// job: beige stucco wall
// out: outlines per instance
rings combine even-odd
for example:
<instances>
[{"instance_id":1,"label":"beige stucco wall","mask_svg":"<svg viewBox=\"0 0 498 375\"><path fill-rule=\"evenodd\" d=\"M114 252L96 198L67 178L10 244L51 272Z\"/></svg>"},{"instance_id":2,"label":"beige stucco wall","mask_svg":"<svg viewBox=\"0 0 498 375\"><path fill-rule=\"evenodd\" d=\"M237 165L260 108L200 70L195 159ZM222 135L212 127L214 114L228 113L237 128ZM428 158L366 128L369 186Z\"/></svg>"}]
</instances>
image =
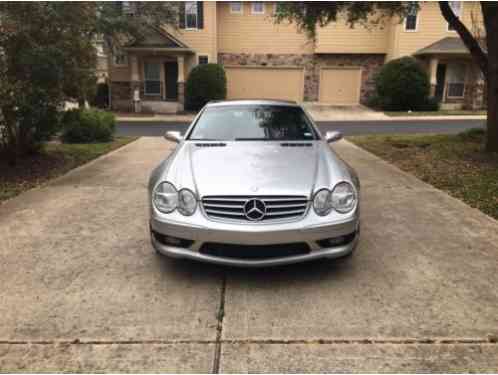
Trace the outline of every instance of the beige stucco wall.
<instances>
[{"instance_id":1,"label":"beige stucco wall","mask_svg":"<svg viewBox=\"0 0 498 375\"><path fill-rule=\"evenodd\" d=\"M217 4L218 10L218 52L223 53L275 53L280 54L313 53L313 45L308 39L305 34L298 31L295 25L291 25L287 23L275 24L272 19L274 4L270 2L264 3L265 13L261 15L251 13L251 3L247 2L243 3L243 14L230 14L230 2L220 2Z\"/></svg>"},{"instance_id":2,"label":"beige stucco wall","mask_svg":"<svg viewBox=\"0 0 498 375\"><path fill-rule=\"evenodd\" d=\"M339 15L337 21L330 24L322 28L317 27L317 40L315 52L318 53L387 53L388 38L390 30L390 22L385 20L377 25L373 25L366 27L358 23L352 28L345 23L344 16Z\"/></svg>"},{"instance_id":3,"label":"beige stucco wall","mask_svg":"<svg viewBox=\"0 0 498 375\"><path fill-rule=\"evenodd\" d=\"M447 24L442 15L437 2L421 2L418 21L418 26L416 31L405 31L404 24L397 20L393 20L387 59L389 60L403 56L411 55L420 49L424 48L437 41L446 37L459 37L455 31L448 31ZM462 11L462 19L465 25L472 31L473 29L472 15L478 20L481 15L480 8L478 2L462 2L463 6Z\"/></svg>"},{"instance_id":4,"label":"beige stucco wall","mask_svg":"<svg viewBox=\"0 0 498 375\"><path fill-rule=\"evenodd\" d=\"M217 40L216 36L217 32L217 25L216 2L203 1L204 11L204 22L203 29L175 29L177 30L168 29L169 32L196 52L196 56L201 55L208 55L210 62L217 62ZM197 61L197 58L192 58L192 60Z\"/></svg>"}]
</instances>

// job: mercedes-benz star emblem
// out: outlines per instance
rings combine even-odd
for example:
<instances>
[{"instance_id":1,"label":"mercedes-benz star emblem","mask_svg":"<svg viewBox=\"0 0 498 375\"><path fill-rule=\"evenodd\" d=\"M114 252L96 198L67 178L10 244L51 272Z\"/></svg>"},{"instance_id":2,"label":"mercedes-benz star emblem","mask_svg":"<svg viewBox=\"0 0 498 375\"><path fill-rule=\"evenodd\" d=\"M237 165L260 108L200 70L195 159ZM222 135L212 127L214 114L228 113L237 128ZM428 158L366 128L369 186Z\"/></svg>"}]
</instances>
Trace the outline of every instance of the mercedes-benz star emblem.
<instances>
[{"instance_id":1,"label":"mercedes-benz star emblem","mask_svg":"<svg viewBox=\"0 0 498 375\"><path fill-rule=\"evenodd\" d=\"M258 199L250 199L245 203L244 208L245 215L247 219L253 221L257 221L261 220L265 216L266 210L266 206L263 201L262 201Z\"/></svg>"}]
</instances>

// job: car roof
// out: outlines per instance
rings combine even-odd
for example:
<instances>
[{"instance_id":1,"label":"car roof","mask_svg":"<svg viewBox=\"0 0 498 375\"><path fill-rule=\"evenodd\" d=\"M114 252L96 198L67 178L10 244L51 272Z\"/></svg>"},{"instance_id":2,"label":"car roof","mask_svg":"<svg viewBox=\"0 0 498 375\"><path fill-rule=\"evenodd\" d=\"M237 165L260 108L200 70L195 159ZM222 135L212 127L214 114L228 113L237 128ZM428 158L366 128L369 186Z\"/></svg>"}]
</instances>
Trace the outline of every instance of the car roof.
<instances>
[{"instance_id":1,"label":"car roof","mask_svg":"<svg viewBox=\"0 0 498 375\"><path fill-rule=\"evenodd\" d=\"M213 101L210 102L205 106L210 107L226 106L237 105L271 105L288 106L295 107L300 106L294 101L281 100L267 99L246 99L244 100L235 100Z\"/></svg>"}]
</instances>

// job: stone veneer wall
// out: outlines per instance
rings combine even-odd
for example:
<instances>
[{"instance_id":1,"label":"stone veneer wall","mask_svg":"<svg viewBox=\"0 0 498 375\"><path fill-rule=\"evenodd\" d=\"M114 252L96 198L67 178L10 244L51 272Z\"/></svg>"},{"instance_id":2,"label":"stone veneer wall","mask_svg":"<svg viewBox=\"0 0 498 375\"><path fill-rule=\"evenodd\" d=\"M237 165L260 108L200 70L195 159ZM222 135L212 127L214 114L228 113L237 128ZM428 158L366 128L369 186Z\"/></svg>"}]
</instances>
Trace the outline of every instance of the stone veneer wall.
<instances>
[{"instance_id":1,"label":"stone veneer wall","mask_svg":"<svg viewBox=\"0 0 498 375\"><path fill-rule=\"evenodd\" d=\"M358 66L362 67L362 82L360 99L361 103L366 103L367 99L374 89L374 76L385 62L385 54L250 54L218 53L218 62L224 65L255 66L291 66L304 68L304 101L319 101L319 80L321 67L342 66L349 67L354 66Z\"/></svg>"},{"instance_id":2,"label":"stone veneer wall","mask_svg":"<svg viewBox=\"0 0 498 375\"><path fill-rule=\"evenodd\" d=\"M463 108L466 109L471 110L486 109L486 85L481 73L479 69L476 65L472 63L469 70L466 81L464 93Z\"/></svg>"},{"instance_id":3,"label":"stone veneer wall","mask_svg":"<svg viewBox=\"0 0 498 375\"><path fill-rule=\"evenodd\" d=\"M116 110L128 112L132 111L132 107L131 96L132 89L131 82L123 81L113 81L109 82L111 94L111 106L113 110Z\"/></svg>"}]
</instances>

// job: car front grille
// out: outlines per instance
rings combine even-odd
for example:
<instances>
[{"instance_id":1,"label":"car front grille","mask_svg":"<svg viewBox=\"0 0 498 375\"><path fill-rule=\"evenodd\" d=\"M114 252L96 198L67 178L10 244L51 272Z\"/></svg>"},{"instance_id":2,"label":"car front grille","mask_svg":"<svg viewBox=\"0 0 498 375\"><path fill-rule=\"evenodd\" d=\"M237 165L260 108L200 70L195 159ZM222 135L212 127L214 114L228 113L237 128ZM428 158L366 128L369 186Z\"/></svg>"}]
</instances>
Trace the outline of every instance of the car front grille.
<instances>
[{"instance_id":1,"label":"car front grille","mask_svg":"<svg viewBox=\"0 0 498 375\"><path fill-rule=\"evenodd\" d=\"M303 242L297 243L278 244L270 245L243 245L207 242L202 245L199 251L202 254L220 257L239 259L266 259L286 257L292 256L305 255L310 253L310 249L307 243Z\"/></svg>"},{"instance_id":2,"label":"car front grille","mask_svg":"<svg viewBox=\"0 0 498 375\"><path fill-rule=\"evenodd\" d=\"M305 213L309 202L305 196L207 196L202 199L202 203L205 213L210 217L214 218L248 222L261 221L267 222L270 221L297 218L302 217ZM262 202L266 208L262 217L255 220L247 216L246 204L254 199Z\"/></svg>"}]
</instances>

